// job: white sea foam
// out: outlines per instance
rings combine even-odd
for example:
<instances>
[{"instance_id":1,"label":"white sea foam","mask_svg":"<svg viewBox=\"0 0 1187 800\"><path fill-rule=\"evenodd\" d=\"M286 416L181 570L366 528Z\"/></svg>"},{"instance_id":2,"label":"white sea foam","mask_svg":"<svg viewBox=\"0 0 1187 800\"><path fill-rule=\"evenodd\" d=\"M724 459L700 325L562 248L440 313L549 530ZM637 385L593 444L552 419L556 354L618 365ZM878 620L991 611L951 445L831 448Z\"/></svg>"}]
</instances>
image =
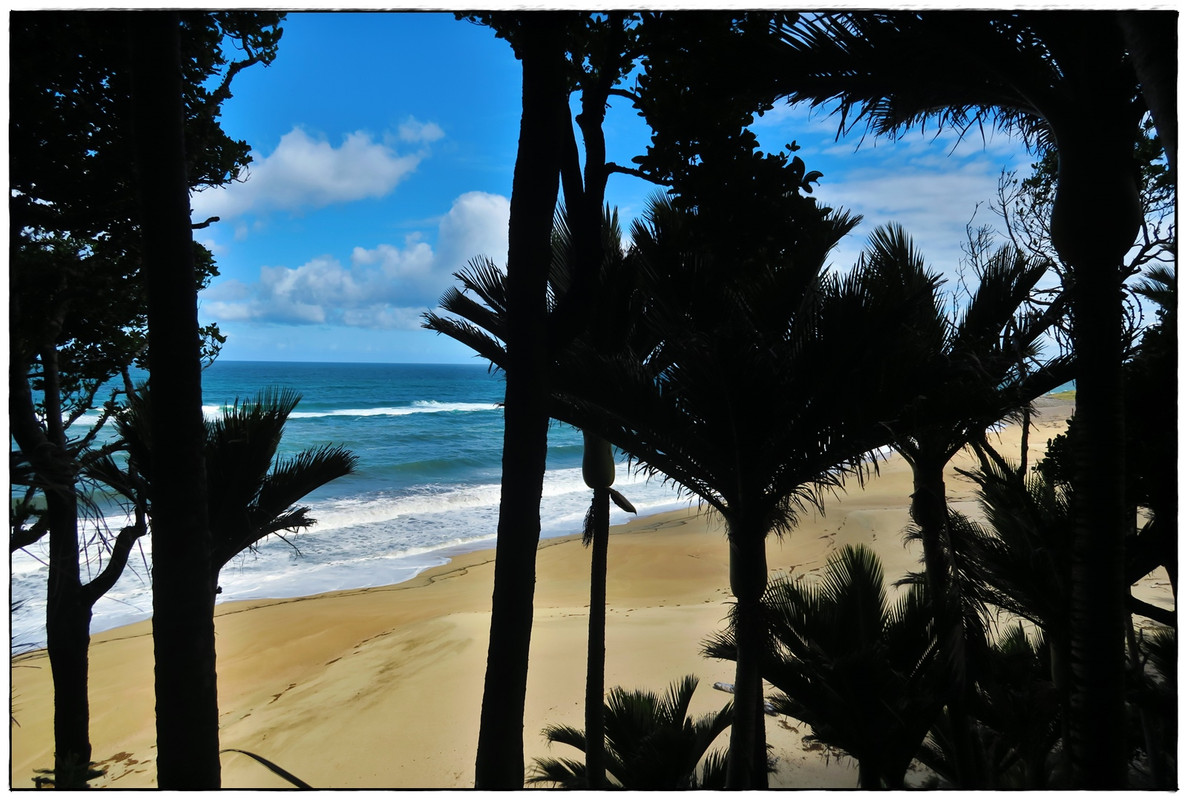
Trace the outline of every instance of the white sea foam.
<instances>
[{"instance_id":1,"label":"white sea foam","mask_svg":"<svg viewBox=\"0 0 1187 800\"><path fill-rule=\"evenodd\" d=\"M359 409L335 409L324 411L295 411L290 415L290 419L308 419L324 417L337 417L341 416L354 417L389 416L401 416L426 413L465 413L498 410L498 404L465 402L449 403L434 401L418 401L409 406L365 408Z\"/></svg>"},{"instance_id":2,"label":"white sea foam","mask_svg":"<svg viewBox=\"0 0 1187 800\"><path fill-rule=\"evenodd\" d=\"M369 494L312 503L311 515L319 521L314 527L285 541L272 537L229 562L220 573L220 602L247 599L296 597L338 590L388 585L408 580L426 569L447 562L448 554L494 547L501 487L496 482L472 485L420 485L402 493ZM12 597L25 600L12 614L13 650L44 646L45 583L47 574L45 544L39 543L12 555ZM93 633L151 617L151 591L147 568L151 553L151 537L141 538L128 568L112 590L94 606ZM590 498L579 468L550 470L546 475L541 505L542 537L551 538L579 533ZM643 515L688 506L672 487L631 475L620 465L617 486ZM115 514L102 522L116 532L127 519ZM631 516L612 506L611 524L625 523Z\"/></svg>"}]
</instances>

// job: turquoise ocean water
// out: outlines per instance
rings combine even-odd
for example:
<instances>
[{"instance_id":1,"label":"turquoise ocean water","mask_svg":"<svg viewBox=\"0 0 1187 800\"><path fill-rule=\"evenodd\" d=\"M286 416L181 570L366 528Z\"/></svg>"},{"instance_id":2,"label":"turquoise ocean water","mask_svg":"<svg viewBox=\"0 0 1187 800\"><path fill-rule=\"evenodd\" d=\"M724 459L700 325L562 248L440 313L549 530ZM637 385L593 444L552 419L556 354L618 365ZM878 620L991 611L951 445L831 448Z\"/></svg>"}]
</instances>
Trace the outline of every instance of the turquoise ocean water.
<instances>
[{"instance_id":1,"label":"turquoise ocean water","mask_svg":"<svg viewBox=\"0 0 1187 800\"><path fill-rule=\"evenodd\" d=\"M304 396L286 427L282 455L326 443L343 444L360 457L356 473L326 486L305 498L318 525L283 541L273 537L233 560L221 572L219 602L248 599L295 597L335 590L387 585L404 581L460 552L494 547L501 469L503 380L479 363L454 365L332 364L219 361L203 375L204 412L208 415L269 385L292 387ZM549 433L548 466L542 504L543 537L579 534L590 495L581 478L581 434L569 427L554 422ZM11 594L19 606L12 615L13 650L44 646L45 548L41 543L13 556ZM116 587L97 603L91 631L99 631L151 617L149 540L145 536ZM643 515L688 506L672 486L630 474L621 456L616 485ZM116 530L125 523L114 507L97 523ZM625 522L628 515L613 507L611 523ZM96 521L85 525L84 538L92 537Z\"/></svg>"}]
</instances>

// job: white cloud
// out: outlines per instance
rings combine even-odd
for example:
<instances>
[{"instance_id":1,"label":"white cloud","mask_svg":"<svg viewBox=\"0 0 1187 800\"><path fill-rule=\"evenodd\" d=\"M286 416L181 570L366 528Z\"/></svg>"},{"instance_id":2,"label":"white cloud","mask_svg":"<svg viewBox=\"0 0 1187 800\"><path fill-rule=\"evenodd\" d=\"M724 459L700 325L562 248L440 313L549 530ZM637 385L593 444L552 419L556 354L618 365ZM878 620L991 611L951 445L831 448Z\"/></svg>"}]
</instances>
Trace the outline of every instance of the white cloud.
<instances>
[{"instance_id":1,"label":"white cloud","mask_svg":"<svg viewBox=\"0 0 1187 800\"><path fill-rule=\"evenodd\" d=\"M959 272L967 226L993 225L999 222L988 206L996 191L1002 161L990 155L979 153L970 159L952 157L935 161L928 157L917 159L888 159L882 164L871 163L836 175L816 192L822 203L864 216L861 226L834 251L833 264L842 269L852 265L873 229L893 222L900 224L916 243L931 268L946 275L951 285Z\"/></svg>"},{"instance_id":2,"label":"white cloud","mask_svg":"<svg viewBox=\"0 0 1187 800\"><path fill-rule=\"evenodd\" d=\"M409 142L424 143L431 143L444 137L445 133L435 122L423 123L410 116L406 121L399 126L398 133L401 140Z\"/></svg>"},{"instance_id":3,"label":"white cloud","mask_svg":"<svg viewBox=\"0 0 1187 800\"><path fill-rule=\"evenodd\" d=\"M315 138L299 126L282 137L276 149L266 156L255 151L244 181L195 193L191 202L195 220L217 215L225 220L247 213L259 213L276 210L295 212L387 195L426 158L427 151L401 155L391 146L374 140L370 134L360 131L346 135L338 148L323 138ZM444 134L435 124L417 124L418 142L430 142Z\"/></svg>"},{"instance_id":4,"label":"white cloud","mask_svg":"<svg viewBox=\"0 0 1187 800\"><path fill-rule=\"evenodd\" d=\"M481 254L491 257L498 264L505 263L508 247L508 224L510 209L509 200L503 196L482 192L469 192L458 197L439 225L438 243L439 257L451 274L476 255Z\"/></svg>"},{"instance_id":5,"label":"white cloud","mask_svg":"<svg viewBox=\"0 0 1187 800\"><path fill-rule=\"evenodd\" d=\"M487 255L500 264L506 259L509 202L505 197L475 191L458 197L438 223L436 250L417 233L407 236L402 246L383 243L373 248L354 247L348 265L329 255L316 257L296 268L281 266L261 266L258 282L248 284L232 279L221 282L203 292L203 317L218 321L253 321L292 325L323 324L385 330L418 329L423 313L436 305L442 293L455 282L451 275L476 255Z\"/></svg>"}]
</instances>

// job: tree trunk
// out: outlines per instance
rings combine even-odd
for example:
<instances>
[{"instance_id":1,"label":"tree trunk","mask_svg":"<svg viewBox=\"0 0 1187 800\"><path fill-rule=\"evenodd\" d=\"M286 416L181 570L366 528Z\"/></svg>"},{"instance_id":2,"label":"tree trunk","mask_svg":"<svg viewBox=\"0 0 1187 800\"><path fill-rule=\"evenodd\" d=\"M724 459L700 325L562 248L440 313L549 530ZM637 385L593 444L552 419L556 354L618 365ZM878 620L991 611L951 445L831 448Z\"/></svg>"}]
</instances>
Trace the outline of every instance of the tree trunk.
<instances>
[{"instance_id":1,"label":"tree trunk","mask_svg":"<svg viewBox=\"0 0 1187 800\"><path fill-rule=\"evenodd\" d=\"M186 176L178 15L174 12L139 12L130 16L135 160L141 208L148 309L150 371L153 399L149 418L154 451L162 456L152 462L153 635L155 663L158 787L165 789L212 789L220 786L217 688L209 539L207 515L197 293Z\"/></svg>"},{"instance_id":2,"label":"tree trunk","mask_svg":"<svg viewBox=\"0 0 1187 800\"><path fill-rule=\"evenodd\" d=\"M49 547L46 619L47 648L54 691L54 786L63 789L84 788L92 751L89 733L88 662L90 605L84 601L80 575L77 500L75 492L76 465L68 453L62 421L56 349L51 344L41 349L46 430L39 426L27 377L28 366L15 357L10 367L10 419L12 436L44 484Z\"/></svg>"},{"instance_id":3,"label":"tree trunk","mask_svg":"<svg viewBox=\"0 0 1187 800\"><path fill-rule=\"evenodd\" d=\"M762 661L766 646L766 633L761 606L761 599L767 584L767 570L764 533L730 525L730 581L736 604L733 619L737 649L734 694L734 713L727 763L726 787L732 789L763 788L766 784L766 754L765 721L763 713Z\"/></svg>"},{"instance_id":4,"label":"tree trunk","mask_svg":"<svg viewBox=\"0 0 1187 800\"><path fill-rule=\"evenodd\" d=\"M1124 579L1123 422L1121 403L1121 309L1116 266L1108 263L1076 269L1075 335L1078 365L1076 416L1083 435L1077 438L1073 453L1074 492L1069 651L1071 749L1077 787L1088 789L1123 788L1126 780L1124 684L1124 635L1126 584Z\"/></svg>"},{"instance_id":5,"label":"tree trunk","mask_svg":"<svg viewBox=\"0 0 1187 800\"><path fill-rule=\"evenodd\" d=\"M1122 102L1110 103L1109 85L1095 85L1100 103L1088 118L1069 120L1060 128L1058 184L1052 219L1052 240L1060 255L1071 266L1073 335L1076 357L1076 418L1081 431L1073 450L1073 487L1074 491L1069 634L1069 732L1075 786L1087 789L1124 788L1128 763L1125 739L1124 672L1125 667L1124 490L1122 391L1122 317L1119 264L1134 240L1140 221L1135 172L1132 166L1133 130L1119 111Z\"/></svg>"},{"instance_id":6,"label":"tree trunk","mask_svg":"<svg viewBox=\"0 0 1187 800\"><path fill-rule=\"evenodd\" d=\"M518 789L524 785L523 722L533 610L536 550L540 531L539 509L546 458L548 421L546 280L551 254L551 235L559 184L561 138L558 122L568 118L563 51L554 16L537 12L522 15L518 51L523 64L523 109L511 204L507 269L508 317L504 452L490 635L476 759L475 787L482 789Z\"/></svg>"},{"instance_id":7,"label":"tree trunk","mask_svg":"<svg viewBox=\"0 0 1187 800\"><path fill-rule=\"evenodd\" d=\"M966 789L982 788L982 779L978 767L980 759L974 756L967 717L967 699L971 684L969 658L960 592L956 577L948 517L944 471L946 460L943 456L929 458L926 453L917 453L913 460L913 490L910 513L919 529L923 548L926 579L932 605L937 637L948 673L948 695L946 700L952 725L952 737L959 787Z\"/></svg>"},{"instance_id":8,"label":"tree trunk","mask_svg":"<svg viewBox=\"0 0 1187 800\"><path fill-rule=\"evenodd\" d=\"M604 724L606 597L610 494L607 488L594 489L591 552L591 577L585 708L586 768L588 786L592 789L605 788L605 747Z\"/></svg>"},{"instance_id":9,"label":"tree trunk","mask_svg":"<svg viewBox=\"0 0 1187 800\"><path fill-rule=\"evenodd\" d=\"M51 452L48 468L41 473L51 487L46 492L46 513L49 519L49 570L46 619L47 653L50 659L54 690L54 723L55 745L54 778L56 788L85 788L87 771L91 760L91 745L89 737L88 656L91 609L83 600L80 574L77 499L75 492L75 466L66 449L66 438L62 423L56 349L47 346L42 354L47 437Z\"/></svg>"},{"instance_id":10,"label":"tree trunk","mask_svg":"<svg viewBox=\"0 0 1187 800\"><path fill-rule=\"evenodd\" d=\"M865 790L873 790L885 788L877 769L867 761L858 760L858 789Z\"/></svg>"},{"instance_id":11,"label":"tree trunk","mask_svg":"<svg viewBox=\"0 0 1187 800\"><path fill-rule=\"evenodd\" d=\"M1165 151L1172 178L1177 178L1177 55L1178 51L1177 30L1178 13L1173 10L1129 10L1118 12L1118 19L1146 104L1150 111Z\"/></svg>"}]
</instances>

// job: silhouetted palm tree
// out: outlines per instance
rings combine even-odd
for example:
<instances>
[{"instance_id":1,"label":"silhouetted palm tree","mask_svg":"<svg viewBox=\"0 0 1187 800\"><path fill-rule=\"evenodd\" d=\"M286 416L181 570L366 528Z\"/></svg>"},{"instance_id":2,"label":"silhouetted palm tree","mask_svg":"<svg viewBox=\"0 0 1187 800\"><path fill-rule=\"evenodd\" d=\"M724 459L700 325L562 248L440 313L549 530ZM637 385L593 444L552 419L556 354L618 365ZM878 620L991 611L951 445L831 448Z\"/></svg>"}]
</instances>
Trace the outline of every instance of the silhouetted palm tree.
<instances>
[{"instance_id":1,"label":"silhouetted palm tree","mask_svg":"<svg viewBox=\"0 0 1187 800\"><path fill-rule=\"evenodd\" d=\"M845 214L825 213L800 221L796 238L766 243L761 257L745 263L696 250L694 244L695 218L658 199L649 206L647 223L633 225L629 276L622 283L606 279L599 309L619 322L619 346L607 349L581 336L554 359L550 378L554 417L599 434L632 456L643 469L665 476L711 505L726 520L731 556L731 587L738 602L739 639L744 643L735 681L737 722L731 733L731 770L737 765L741 787L765 775L765 742L757 654L764 637L756 607L766 584L765 535L791 531L800 509L821 504L825 492L840 486L845 473L862 474L868 452L886 444L896 416L918 384L916 346L900 322L913 303L925 302L931 286L903 285L903 275L862 268L843 278L821 274L830 248L858 222ZM442 304L464 321L429 316L428 326L457 338L500 365L504 291L499 272L486 262L458 276L486 305L454 292Z\"/></svg>"},{"instance_id":2,"label":"silhouetted palm tree","mask_svg":"<svg viewBox=\"0 0 1187 800\"><path fill-rule=\"evenodd\" d=\"M1038 340L1056 319L1056 314L1027 312L1025 305L1034 287L1051 266L1045 258L1031 257L1008 245L975 266L978 283L960 313L952 313L938 291L932 295L933 304L919 306L920 317L904 322L929 341L932 357L927 370L927 378L891 446L904 457L913 470L911 513L922 548L925 573L936 616L944 663L950 671L948 699L957 749L969 757L957 761L975 766L963 719L976 661L973 653L982 648L984 632L961 595L951 539L944 473L949 460L968 444L978 445L989 427L1028 408L1031 399L1071 379L1071 358L1058 357L1038 364ZM875 231L862 258L871 262L887 262L915 275L916 282L929 278L923 258L901 227L890 225ZM969 789L978 785L977 776L971 773L958 783Z\"/></svg>"},{"instance_id":3,"label":"silhouetted palm tree","mask_svg":"<svg viewBox=\"0 0 1187 800\"><path fill-rule=\"evenodd\" d=\"M1087 431L1075 457L1079 497L1072 575L1072 743L1078 784L1092 788L1123 787L1126 779L1123 727L1124 626L1123 515L1120 265L1137 232L1141 216L1132 146L1146 108L1115 12L958 12L884 12L805 15L786 30L787 51L782 73L789 99L820 104L838 99L843 128L862 120L876 134L892 134L930 120L963 133L984 123L1023 134L1027 141L1056 151L1060 161L1051 229L1054 247L1071 270L1073 337L1077 358L1077 412Z\"/></svg>"},{"instance_id":4,"label":"silhouetted palm tree","mask_svg":"<svg viewBox=\"0 0 1187 800\"><path fill-rule=\"evenodd\" d=\"M708 751L714 740L731 724L732 704L728 701L720 711L692 718L688 715L689 704L699 681L692 675L670 685L667 695L661 697L651 692L614 687L605 701L605 727L606 771L618 788L638 790L706 789L724 788L724 760L720 753ZM550 783L561 788L585 788L589 786L585 765L572 759L536 759L534 772L527 781L534 784ZM549 726L542 732L550 743L566 744L583 751L588 751L585 733L570 726ZM698 775L697 764L703 765Z\"/></svg>"},{"instance_id":5,"label":"silhouetted palm tree","mask_svg":"<svg viewBox=\"0 0 1187 800\"><path fill-rule=\"evenodd\" d=\"M854 758L858 762L860 788L902 788L905 773L943 703L943 672L938 669L937 646L925 587L913 584L895 601L888 597L880 560L865 546L846 546L830 556L818 580L774 578L761 603L769 626L770 643L762 667L763 676L781 692L770 699L776 711L810 724L813 738ZM734 635L728 631L708 640L705 652L717 658L735 658L738 651Z\"/></svg>"},{"instance_id":6,"label":"silhouetted palm tree","mask_svg":"<svg viewBox=\"0 0 1187 800\"><path fill-rule=\"evenodd\" d=\"M609 533L609 507L612 499L621 508L633 514L636 510L623 496L612 488L615 477L615 464L611 445L599 436L587 432L583 434L584 444L582 473L586 485L593 490L592 501L584 522L583 543L591 548L590 609L588 641L585 710L585 729L589 735L587 742L586 774L590 788L603 788L605 769L604 764L603 707L605 660L606 586Z\"/></svg>"}]
</instances>

